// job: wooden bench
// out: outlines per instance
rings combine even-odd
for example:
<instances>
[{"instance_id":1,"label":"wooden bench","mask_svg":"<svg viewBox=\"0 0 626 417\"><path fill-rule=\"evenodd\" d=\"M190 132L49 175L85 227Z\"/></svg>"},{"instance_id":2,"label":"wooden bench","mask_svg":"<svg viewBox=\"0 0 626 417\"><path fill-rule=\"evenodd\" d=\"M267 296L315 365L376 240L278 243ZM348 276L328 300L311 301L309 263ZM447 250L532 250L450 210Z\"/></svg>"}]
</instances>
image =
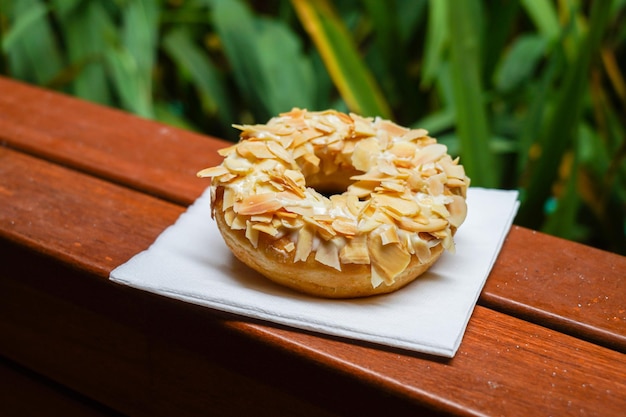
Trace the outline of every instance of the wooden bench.
<instances>
[{"instance_id":1,"label":"wooden bench","mask_svg":"<svg viewBox=\"0 0 626 417\"><path fill-rule=\"evenodd\" d=\"M266 323L252 321L114 284L107 279L111 270L144 249L200 195L208 183L195 177L196 171L219 161L216 150L226 145L221 140L181 130L0 77L0 375L0 381L27 381L0 388L0 413L18 410L21 415L35 415L39 409L88 410L94 415L178 416L197 415L283 415L302 416L371 415L374 409L396 417L427 412L434 415L589 415L618 416L626 410L626 258L516 226L512 228L476 307L457 355L449 360L326 337Z\"/></svg>"}]
</instances>

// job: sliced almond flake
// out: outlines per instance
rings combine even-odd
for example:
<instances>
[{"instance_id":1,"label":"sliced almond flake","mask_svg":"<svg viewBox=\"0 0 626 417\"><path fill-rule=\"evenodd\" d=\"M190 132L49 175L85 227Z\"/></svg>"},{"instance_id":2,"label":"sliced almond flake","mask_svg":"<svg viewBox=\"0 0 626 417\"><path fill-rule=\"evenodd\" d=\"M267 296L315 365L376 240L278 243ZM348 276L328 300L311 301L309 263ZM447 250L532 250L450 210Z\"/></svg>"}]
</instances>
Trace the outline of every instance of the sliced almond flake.
<instances>
[{"instance_id":1,"label":"sliced almond flake","mask_svg":"<svg viewBox=\"0 0 626 417\"><path fill-rule=\"evenodd\" d=\"M227 225L232 228L233 222L236 216L237 216L231 208L230 210L226 210L224 213L224 219Z\"/></svg>"},{"instance_id":2,"label":"sliced almond flake","mask_svg":"<svg viewBox=\"0 0 626 417\"><path fill-rule=\"evenodd\" d=\"M398 125L397 124L387 120L382 120L377 123L377 127L389 133L393 137L401 137L405 135L410 130L406 128Z\"/></svg>"},{"instance_id":3,"label":"sliced almond flake","mask_svg":"<svg viewBox=\"0 0 626 417\"><path fill-rule=\"evenodd\" d=\"M301 172L296 170L287 169L284 173L285 177L289 179L294 185L296 187L301 187L305 188L306 184L305 178Z\"/></svg>"},{"instance_id":4,"label":"sliced almond flake","mask_svg":"<svg viewBox=\"0 0 626 417\"><path fill-rule=\"evenodd\" d=\"M292 146L296 148L310 141L323 135L323 133L313 128L309 128L307 127L294 135L294 140Z\"/></svg>"},{"instance_id":5,"label":"sliced almond flake","mask_svg":"<svg viewBox=\"0 0 626 417\"><path fill-rule=\"evenodd\" d=\"M346 236L354 236L358 231L357 226L355 221L351 219L342 218L338 218L332 221L331 225L334 230L341 235Z\"/></svg>"},{"instance_id":6,"label":"sliced almond flake","mask_svg":"<svg viewBox=\"0 0 626 417\"><path fill-rule=\"evenodd\" d=\"M302 261L306 262L312 250L314 233L312 227L306 225L300 229L298 233L298 237L296 247L296 252L294 258L294 262Z\"/></svg>"},{"instance_id":7,"label":"sliced almond flake","mask_svg":"<svg viewBox=\"0 0 626 417\"><path fill-rule=\"evenodd\" d=\"M412 160L399 159L395 159L397 160L394 160L394 165L398 168L410 168L408 169L414 168Z\"/></svg>"},{"instance_id":8,"label":"sliced almond flake","mask_svg":"<svg viewBox=\"0 0 626 417\"><path fill-rule=\"evenodd\" d=\"M260 194L253 194L243 199L242 201L235 203L234 208L237 213L241 215L255 215L274 212L282 207L281 201L277 199L277 193L262 193Z\"/></svg>"},{"instance_id":9,"label":"sliced almond flake","mask_svg":"<svg viewBox=\"0 0 626 417\"><path fill-rule=\"evenodd\" d=\"M324 119L323 118L318 120L310 122L310 126L326 134L330 134L334 132L335 130L334 126L331 125L326 123Z\"/></svg>"},{"instance_id":10,"label":"sliced almond flake","mask_svg":"<svg viewBox=\"0 0 626 417\"><path fill-rule=\"evenodd\" d=\"M359 181L352 184L348 187L348 193L357 197L358 198L363 198L368 196L371 194L376 183L365 181Z\"/></svg>"},{"instance_id":11,"label":"sliced almond flake","mask_svg":"<svg viewBox=\"0 0 626 417\"><path fill-rule=\"evenodd\" d=\"M398 225L404 230L411 232L434 232L445 229L447 227L448 223L445 219L432 219L426 224L421 223L409 218L404 218L398 221Z\"/></svg>"},{"instance_id":12,"label":"sliced almond flake","mask_svg":"<svg viewBox=\"0 0 626 417\"><path fill-rule=\"evenodd\" d=\"M290 165L294 163L294 160L291 154L277 142L272 141L268 141L267 146L272 153L277 157L285 162Z\"/></svg>"},{"instance_id":13,"label":"sliced almond flake","mask_svg":"<svg viewBox=\"0 0 626 417\"><path fill-rule=\"evenodd\" d=\"M343 147L341 148L341 152L343 155L347 155L351 157L354 151L357 142L352 140L347 140L343 142Z\"/></svg>"},{"instance_id":14,"label":"sliced almond flake","mask_svg":"<svg viewBox=\"0 0 626 417\"><path fill-rule=\"evenodd\" d=\"M458 165L446 157L445 160L441 162L442 167L448 178L465 179L465 171L463 165Z\"/></svg>"},{"instance_id":15,"label":"sliced almond flake","mask_svg":"<svg viewBox=\"0 0 626 417\"><path fill-rule=\"evenodd\" d=\"M230 172L227 168L222 165L218 165L220 166L209 167L211 168L206 168L202 170L197 173L197 176L201 178L213 177L217 177L222 175L229 174Z\"/></svg>"},{"instance_id":16,"label":"sliced almond flake","mask_svg":"<svg viewBox=\"0 0 626 417\"><path fill-rule=\"evenodd\" d=\"M320 158L318 157L314 154L305 154L304 156L304 160L312 165L319 167L320 163Z\"/></svg>"},{"instance_id":17,"label":"sliced almond flake","mask_svg":"<svg viewBox=\"0 0 626 417\"><path fill-rule=\"evenodd\" d=\"M297 161L304 157L305 155L313 153L313 150L311 145L311 149L308 149L310 144L305 144L294 148L292 152L292 157Z\"/></svg>"},{"instance_id":18,"label":"sliced almond flake","mask_svg":"<svg viewBox=\"0 0 626 417\"><path fill-rule=\"evenodd\" d=\"M272 219L271 223L273 227L274 227L277 229L281 229L282 227L282 220L276 216L275 215Z\"/></svg>"},{"instance_id":19,"label":"sliced almond flake","mask_svg":"<svg viewBox=\"0 0 626 417\"><path fill-rule=\"evenodd\" d=\"M363 118L352 113L350 114L354 122L354 134L361 136L374 136L376 133L372 125L371 121Z\"/></svg>"},{"instance_id":20,"label":"sliced almond flake","mask_svg":"<svg viewBox=\"0 0 626 417\"><path fill-rule=\"evenodd\" d=\"M358 224L358 229L359 233L368 233L376 229L382 224L388 223L382 218L380 217L371 216L360 220Z\"/></svg>"},{"instance_id":21,"label":"sliced almond flake","mask_svg":"<svg viewBox=\"0 0 626 417\"><path fill-rule=\"evenodd\" d=\"M339 251L337 246L331 241L323 241L318 247L316 251L315 258L316 261L333 268L341 272L341 265L339 259Z\"/></svg>"},{"instance_id":22,"label":"sliced almond flake","mask_svg":"<svg viewBox=\"0 0 626 417\"><path fill-rule=\"evenodd\" d=\"M417 150L417 146L411 142L400 141L393 144L389 152L399 158L408 159L412 158Z\"/></svg>"},{"instance_id":23,"label":"sliced almond flake","mask_svg":"<svg viewBox=\"0 0 626 417\"><path fill-rule=\"evenodd\" d=\"M411 256L408 251L398 244L393 244L383 245L381 236L374 234L368 239L368 248L370 255L372 265L376 267L378 273L385 283L390 284L394 282L394 278L406 269L410 262Z\"/></svg>"},{"instance_id":24,"label":"sliced almond flake","mask_svg":"<svg viewBox=\"0 0 626 417\"><path fill-rule=\"evenodd\" d=\"M467 213L467 206L466 201L463 197L456 195L452 195L452 202L447 205L447 208L449 212L449 216L448 220L452 226L458 228L465 220Z\"/></svg>"},{"instance_id":25,"label":"sliced almond flake","mask_svg":"<svg viewBox=\"0 0 626 417\"><path fill-rule=\"evenodd\" d=\"M375 165L376 156L380 154L381 149L376 138L372 137L359 141L356 145L351 159L353 167L357 170L365 172L369 171L371 167Z\"/></svg>"},{"instance_id":26,"label":"sliced almond flake","mask_svg":"<svg viewBox=\"0 0 626 417\"><path fill-rule=\"evenodd\" d=\"M388 149L389 145L392 141L392 139L387 131L378 129L377 134L377 140L379 144L380 150L384 150Z\"/></svg>"},{"instance_id":27,"label":"sliced almond flake","mask_svg":"<svg viewBox=\"0 0 626 417\"><path fill-rule=\"evenodd\" d=\"M448 187L453 188L462 187L466 187L468 184L464 181L460 179L454 178L449 178L446 184Z\"/></svg>"},{"instance_id":28,"label":"sliced almond flake","mask_svg":"<svg viewBox=\"0 0 626 417\"><path fill-rule=\"evenodd\" d=\"M414 216L420 212L420 207L418 203L414 200L409 200L401 198L391 196L387 194L380 195L376 195L374 198L377 206L383 206L389 210L404 216Z\"/></svg>"},{"instance_id":29,"label":"sliced almond flake","mask_svg":"<svg viewBox=\"0 0 626 417\"><path fill-rule=\"evenodd\" d=\"M313 216L310 216L318 222L332 222L334 218L334 217L329 214L315 214L315 212Z\"/></svg>"},{"instance_id":30,"label":"sliced almond flake","mask_svg":"<svg viewBox=\"0 0 626 417\"><path fill-rule=\"evenodd\" d=\"M295 249L295 245L294 242L291 241L286 244L285 244L284 248L287 252L291 252Z\"/></svg>"},{"instance_id":31,"label":"sliced almond flake","mask_svg":"<svg viewBox=\"0 0 626 417\"><path fill-rule=\"evenodd\" d=\"M271 173L270 176L272 184L273 184L281 191L287 190L292 193L299 198L303 198L305 195L304 191L304 187L299 185L292 179L284 173ZM285 194L284 192L280 194Z\"/></svg>"},{"instance_id":32,"label":"sliced almond flake","mask_svg":"<svg viewBox=\"0 0 626 417\"><path fill-rule=\"evenodd\" d=\"M342 148L343 150L344 143L342 139L339 135L333 135L333 140L329 140L326 147L326 152L330 153L331 154L341 154Z\"/></svg>"},{"instance_id":33,"label":"sliced almond flake","mask_svg":"<svg viewBox=\"0 0 626 417\"><path fill-rule=\"evenodd\" d=\"M414 159L413 158L413 163L417 166L423 165L432 162L436 161L442 157L447 154L447 148L444 144L436 143L424 147L417 152Z\"/></svg>"},{"instance_id":34,"label":"sliced almond flake","mask_svg":"<svg viewBox=\"0 0 626 417\"><path fill-rule=\"evenodd\" d=\"M231 155L233 156L227 158L223 161L223 165L231 172L241 174L245 174L251 171L253 167L253 164L245 158L232 157L236 155Z\"/></svg>"},{"instance_id":35,"label":"sliced almond flake","mask_svg":"<svg viewBox=\"0 0 626 417\"><path fill-rule=\"evenodd\" d=\"M226 184L233 180L234 179L239 178L239 175L233 174L234 173L230 173L228 174L223 175L219 177L218 177L220 185L221 184Z\"/></svg>"},{"instance_id":36,"label":"sliced almond flake","mask_svg":"<svg viewBox=\"0 0 626 417\"><path fill-rule=\"evenodd\" d=\"M397 182L391 181L382 181L381 184L382 188L383 188L390 191L398 192L402 192L406 189L404 185Z\"/></svg>"},{"instance_id":37,"label":"sliced almond flake","mask_svg":"<svg viewBox=\"0 0 626 417\"><path fill-rule=\"evenodd\" d=\"M351 194L347 194L346 197L346 206L351 214L356 217L359 217L363 208L365 205L365 203L361 202L356 195Z\"/></svg>"},{"instance_id":38,"label":"sliced almond flake","mask_svg":"<svg viewBox=\"0 0 626 417\"><path fill-rule=\"evenodd\" d=\"M297 216L294 218L288 218L280 217L281 224L284 228L292 230L298 229L303 226L304 222L302 219Z\"/></svg>"},{"instance_id":39,"label":"sliced almond flake","mask_svg":"<svg viewBox=\"0 0 626 417\"><path fill-rule=\"evenodd\" d=\"M261 223L254 223L252 226L253 229L267 234L273 237L276 237L279 233L279 231L273 226L269 224Z\"/></svg>"},{"instance_id":40,"label":"sliced almond flake","mask_svg":"<svg viewBox=\"0 0 626 417\"><path fill-rule=\"evenodd\" d=\"M271 158L269 159L265 159L258 161L255 165L255 172L266 173L276 171L277 169L281 169L281 164L275 159ZM263 180L260 177L257 181Z\"/></svg>"},{"instance_id":41,"label":"sliced almond flake","mask_svg":"<svg viewBox=\"0 0 626 417\"><path fill-rule=\"evenodd\" d=\"M432 205L431 210L432 213L437 215L449 221L450 214L448 210L444 204L437 203Z\"/></svg>"},{"instance_id":42,"label":"sliced almond flake","mask_svg":"<svg viewBox=\"0 0 626 417\"><path fill-rule=\"evenodd\" d=\"M417 257L420 261L420 263L425 263L429 261L431 254L431 250L429 246L426 242L419 238L415 238L411 240L411 245Z\"/></svg>"},{"instance_id":43,"label":"sliced almond flake","mask_svg":"<svg viewBox=\"0 0 626 417\"><path fill-rule=\"evenodd\" d=\"M246 224L246 230L245 235L255 249L258 247L259 231L259 230L254 228L254 226L252 222L248 221Z\"/></svg>"},{"instance_id":44,"label":"sliced almond flake","mask_svg":"<svg viewBox=\"0 0 626 417\"><path fill-rule=\"evenodd\" d=\"M273 179L269 182L274 186L275 190L281 192L285 190L285 186L283 182L278 182Z\"/></svg>"},{"instance_id":45,"label":"sliced almond flake","mask_svg":"<svg viewBox=\"0 0 626 417\"><path fill-rule=\"evenodd\" d=\"M334 111L333 110L333 114L345 125L352 127L354 124L354 120L349 115L342 112Z\"/></svg>"},{"instance_id":46,"label":"sliced almond flake","mask_svg":"<svg viewBox=\"0 0 626 417\"><path fill-rule=\"evenodd\" d=\"M285 123L281 123L279 124L273 125L272 132L277 135L281 136L285 136L292 135L295 131L295 127L292 125Z\"/></svg>"},{"instance_id":47,"label":"sliced almond flake","mask_svg":"<svg viewBox=\"0 0 626 417\"><path fill-rule=\"evenodd\" d=\"M272 221L274 217L272 213L268 214L266 214L254 215L250 216L250 220L254 222L267 223L273 222Z\"/></svg>"},{"instance_id":48,"label":"sliced almond flake","mask_svg":"<svg viewBox=\"0 0 626 417\"><path fill-rule=\"evenodd\" d=\"M220 156L225 157L236 151L238 144L236 144L234 145L228 146L228 147L217 150L217 152Z\"/></svg>"},{"instance_id":49,"label":"sliced almond flake","mask_svg":"<svg viewBox=\"0 0 626 417\"><path fill-rule=\"evenodd\" d=\"M281 118L282 117L287 117L297 119L302 118L307 112L307 110L298 108L299 107L294 107L288 112L280 113Z\"/></svg>"},{"instance_id":50,"label":"sliced almond flake","mask_svg":"<svg viewBox=\"0 0 626 417\"><path fill-rule=\"evenodd\" d=\"M380 210L391 219L393 219L399 222L404 220L406 217L390 209L387 206L386 206L379 207L379 211Z\"/></svg>"},{"instance_id":51,"label":"sliced almond flake","mask_svg":"<svg viewBox=\"0 0 626 417\"><path fill-rule=\"evenodd\" d=\"M397 233L397 229L394 225L385 224L380 227L380 234L381 240L383 245L386 245L394 243L399 243L400 241L399 237Z\"/></svg>"},{"instance_id":52,"label":"sliced almond flake","mask_svg":"<svg viewBox=\"0 0 626 417\"><path fill-rule=\"evenodd\" d=\"M393 177L398 176L399 172L396 166L392 161L383 158L379 158L377 166L379 171L383 173Z\"/></svg>"},{"instance_id":53,"label":"sliced almond flake","mask_svg":"<svg viewBox=\"0 0 626 417\"><path fill-rule=\"evenodd\" d=\"M244 131L246 130L248 126L247 125L233 124L230 126L238 130Z\"/></svg>"},{"instance_id":54,"label":"sliced almond flake","mask_svg":"<svg viewBox=\"0 0 626 417\"><path fill-rule=\"evenodd\" d=\"M229 187L225 187L224 190L223 196L222 207L224 211L234 206L235 202L237 201L237 197L236 193L233 189Z\"/></svg>"},{"instance_id":55,"label":"sliced almond flake","mask_svg":"<svg viewBox=\"0 0 626 417\"><path fill-rule=\"evenodd\" d=\"M373 263L370 269L371 271L371 282L372 288L377 288L386 281L384 279L379 273L375 265Z\"/></svg>"},{"instance_id":56,"label":"sliced almond flake","mask_svg":"<svg viewBox=\"0 0 626 417\"><path fill-rule=\"evenodd\" d=\"M233 219L232 222L231 226L230 226L232 230L241 230L246 229L247 225L247 220L244 216L240 216L236 215Z\"/></svg>"},{"instance_id":57,"label":"sliced almond flake","mask_svg":"<svg viewBox=\"0 0 626 417\"><path fill-rule=\"evenodd\" d=\"M440 173L429 177L426 181L428 188L429 194L434 195L439 195L443 194L444 190L444 183L447 182L447 178L444 173Z\"/></svg>"},{"instance_id":58,"label":"sliced almond flake","mask_svg":"<svg viewBox=\"0 0 626 417\"><path fill-rule=\"evenodd\" d=\"M275 158L274 154L269 150L265 141L256 141L248 140L240 143L237 149L237 153L243 157L250 159L254 158L259 159L264 159Z\"/></svg>"},{"instance_id":59,"label":"sliced almond flake","mask_svg":"<svg viewBox=\"0 0 626 417\"><path fill-rule=\"evenodd\" d=\"M379 182L385 179L388 179L388 176L379 171L379 170L375 168L363 174L351 176L350 179L356 181L370 181Z\"/></svg>"},{"instance_id":60,"label":"sliced almond flake","mask_svg":"<svg viewBox=\"0 0 626 417\"><path fill-rule=\"evenodd\" d=\"M351 239L347 239L346 243L340 251L340 261L344 264L370 264L370 259L367 247L367 235L362 234L358 235Z\"/></svg>"},{"instance_id":61,"label":"sliced almond flake","mask_svg":"<svg viewBox=\"0 0 626 417\"><path fill-rule=\"evenodd\" d=\"M303 216L311 217L313 216L315 212L314 208L310 206L295 205L289 205L289 203L285 203L284 208L287 212L294 213L298 215Z\"/></svg>"},{"instance_id":62,"label":"sliced almond flake","mask_svg":"<svg viewBox=\"0 0 626 417\"><path fill-rule=\"evenodd\" d=\"M406 133L402 136L402 140L410 141L414 141L421 138L425 137L428 135L428 131L424 129L413 129Z\"/></svg>"},{"instance_id":63,"label":"sliced almond flake","mask_svg":"<svg viewBox=\"0 0 626 417\"><path fill-rule=\"evenodd\" d=\"M332 229L332 227L324 222L319 222L313 217L304 216L303 219L304 221L314 227L317 232L321 238L325 240L330 240L338 234Z\"/></svg>"},{"instance_id":64,"label":"sliced almond flake","mask_svg":"<svg viewBox=\"0 0 626 417\"><path fill-rule=\"evenodd\" d=\"M411 174L407 179L407 183L412 191L421 191L428 187L427 186L425 179L421 176L419 172L414 170Z\"/></svg>"},{"instance_id":65,"label":"sliced almond flake","mask_svg":"<svg viewBox=\"0 0 626 417\"><path fill-rule=\"evenodd\" d=\"M457 251L456 250L455 243L451 234L448 234L443 238L442 242L442 246L449 252L453 254Z\"/></svg>"}]
</instances>

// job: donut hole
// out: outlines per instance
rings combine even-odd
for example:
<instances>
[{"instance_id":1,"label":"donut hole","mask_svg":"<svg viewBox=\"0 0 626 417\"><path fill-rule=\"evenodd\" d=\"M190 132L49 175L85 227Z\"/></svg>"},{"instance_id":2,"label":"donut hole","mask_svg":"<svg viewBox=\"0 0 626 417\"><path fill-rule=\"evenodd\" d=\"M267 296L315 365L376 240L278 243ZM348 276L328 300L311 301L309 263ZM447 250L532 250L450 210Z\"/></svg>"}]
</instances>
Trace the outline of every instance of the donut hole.
<instances>
[{"instance_id":1,"label":"donut hole","mask_svg":"<svg viewBox=\"0 0 626 417\"><path fill-rule=\"evenodd\" d=\"M329 199L332 195L339 195L347 192L350 185L356 182L350 178L353 176L361 174L361 172L354 169L344 169L335 172L329 175L325 175L321 172L311 175L305 177L306 186L312 188Z\"/></svg>"}]
</instances>

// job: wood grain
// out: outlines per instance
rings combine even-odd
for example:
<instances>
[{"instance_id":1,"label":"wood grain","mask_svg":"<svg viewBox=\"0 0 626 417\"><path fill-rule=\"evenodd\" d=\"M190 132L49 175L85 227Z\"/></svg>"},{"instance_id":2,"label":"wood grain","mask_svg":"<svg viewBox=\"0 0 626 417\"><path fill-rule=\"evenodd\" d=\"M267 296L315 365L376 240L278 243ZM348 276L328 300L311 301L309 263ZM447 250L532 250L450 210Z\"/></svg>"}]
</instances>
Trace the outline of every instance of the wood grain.
<instances>
[{"instance_id":1,"label":"wood grain","mask_svg":"<svg viewBox=\"0 0 626 417\"><path fill-rule=\"evenodd\" d=\"M0 137L7 145L129 187L184 205L191 203L207 186L207 181L195 178L197 169L219 163L220 158L216 150L228 144L222 141L134 117L124 113L33 87L0 77L0 90L6 92L0 96ZM626 299L626 258L514 226L505 243L505 247L488 280L479 303L504 312L509 312L525 319L626 353L626 310L622 300Z\"/></svg>"},{"instance_id":2,"label":"wood grain","mask_svg":"<svg viewBox=\"0 0 626 417\"><path fill-rule=\"evenodd\" d=\"M111 269L147 247L206 186L188 165L209 165L218 161L215 152L224 142L169 128L168 135L157 135L164 126L0 78L0 164L0 354L118 411L132 415L205 415L208 409L219 409L222 415L364 415L376 408L397 416L423 413L449 415L620 415L626 407L626 357L623 353L625 331L623 306L625 258L516 227L512 229L470 321L461 348L453 360L442 359L333 338L247 320L114 284L106 279Z\"/></svg>"},{"instance_id":3,"label":"wood grain","mask_svg":"<svg viewBox=\"0 0 626 417\"><path fill-rule=\"evenodd\" d=\"M122 287L105 280L111 267L93 254L106 243L108 256L119 261L141 250L182 211L180 207L9 149L0 149L5 189L11 191L13 214L0 218L2 265L12 265L10 274L0 276L0 348L3 355L36 368L88 396L126 413L140 415L167 415L177 408L192 416L211 406L227 407L239 391L233 387L247 387L247 393L232 411L251 412L251 403L263 404L267 412L276 412L271 399L280 398L280 406L304 415L343 415L383 404L396 415L410 415L419 409L459 415L491 414L528 415L530 410L545 413L615 415L626 406L624 397L626 368L625 355L480 306L475 311L460 350L453 360L445 360L336 339L248 321ZM84 211L90 213L89 219L79 215L68 232L57 234L49 230L66 229L63 214ZM39 215L30 217L27 203L40 193ZM126 234L138 223L145 223L142 234ZM106 234L94 231L91 224L106 225ZM82 235L79 250L75 250L76 235ZM24 263L9 262L9 259L25 259ZM110 203L102 206L103 194ZM22 175L27 166L31 174ZM46 249L32 255L40 247Z\"/></svg>"},{"instance_id":4,"label":"wood grain","mask_svg":"<svg viewBox=\"0 0 626 417\"><path fill-rule=\"evenodd\" d=\"M481 295L481 304L593 342L626 353L626 257L614 255L590 247L514 226L503 246L502 253L496 263Z\"/></svg>"}]
</instances>

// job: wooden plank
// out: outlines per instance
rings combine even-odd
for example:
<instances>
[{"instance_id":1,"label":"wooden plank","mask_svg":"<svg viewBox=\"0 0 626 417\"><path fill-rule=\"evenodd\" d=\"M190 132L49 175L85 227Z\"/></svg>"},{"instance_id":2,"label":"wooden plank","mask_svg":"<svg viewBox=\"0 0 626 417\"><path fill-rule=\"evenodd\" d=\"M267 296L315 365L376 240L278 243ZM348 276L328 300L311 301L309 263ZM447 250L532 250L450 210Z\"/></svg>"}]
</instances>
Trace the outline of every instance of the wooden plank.
<instances>
[{"instance_id":1,"label":"wooden plank","mask_svg":"<svg viewBox=\"0 0 626 417\"><path fill-rule=\"evenodd\" d=\"M0 136L8 145L93 174L185 205L193 201L207 185L207 181L196 179L194 174L199 169L220 162L216 150L228 144L223 141L172 128L68 97L22 84L0 77ZM485 305L626 353L626 313L620 300L626 299L626 258L593 249L518 227L513 227L479 302Z\"/></svg>"},{"instance_id":2,"label":"wooden plank","mask_svg":"<svg viewBox=\"0 0 626 417\"><path fill-rule=\"evenodd\" d=\"M175 408L194 416L214 404L248 412L261 403L268 416L282 406L306 415L348 414L381 406L397 415L409 415L424 407L461 415L508 415L551 414L618 415L626 406L626 355L481 307L476 309L457 357L447 360L360 344L245 320L113 284L105 279L112 266L92 251L108 246L110 258L126 259L146 246L182 209L175 205L0 147L0 167L4 190L11 192L10 206L19 208L0 219L0 264L12 266L0 279L0 353L22 363L31 364L57 380L123 412L140 415L166 415ZM60 211L72 220L71 212L90 213L89 219L77 215L75 231L86 231L80 246L90 249L74 251L75 233L65 233ZM35 217L28 208L35 190L43 195ZM129 233L139 221L147 223L149 232ZM114 201L104 206L102 195ZM42 247L40 254L28 254ZM94 230L90 223L102 225ZM244 395L238 402L232 397Z\"/></svg>"},{"instance_id":3,"label":"wooden plank","mask_svg":"<svg viewBox=\"0 0 626 417\"><path fill-rule=\"evenodd\" d=\"M207 181L194 178L196 172L217 159L217 149L225 146L224 142L207 138L194 133L173 128L147 120L132 117L120 111L78 100L71 97L32 87L0 76L0 143L85 172L185 205L190 203L207 187Z\"/></svg>"},{"instance_id":4,"label":"wooden plank","mask_svg":"<svg viewBox=\"0 0 626 417\"><path fill-rule=\"evenodd\" d=\"M503 247L501 255L496 263L481 295L480 303L491 308L571 334L610 348L626 353L626 257L615 255L590 247L519 227L514 226Z\"/></svg>"},{"instance_id":5,"label":"wooden plank","mask_svg":"<svg viewBox=\"0 0 626 417\"><path fill-rule=\"evenodd\" d=\"M31 248L36 251L53 256L63 262L74 264L79 263L81 267L105 278L112 268L127 261L137 251L147 248L165 228L174 222L183 211L183 207L151 197L151 204L145 204L146 196L87 175L76 176L74 172L56 165L50 164L0 146L0 195L4 203L0 212L0 236Z\"/></svg>"}]
</instances>

